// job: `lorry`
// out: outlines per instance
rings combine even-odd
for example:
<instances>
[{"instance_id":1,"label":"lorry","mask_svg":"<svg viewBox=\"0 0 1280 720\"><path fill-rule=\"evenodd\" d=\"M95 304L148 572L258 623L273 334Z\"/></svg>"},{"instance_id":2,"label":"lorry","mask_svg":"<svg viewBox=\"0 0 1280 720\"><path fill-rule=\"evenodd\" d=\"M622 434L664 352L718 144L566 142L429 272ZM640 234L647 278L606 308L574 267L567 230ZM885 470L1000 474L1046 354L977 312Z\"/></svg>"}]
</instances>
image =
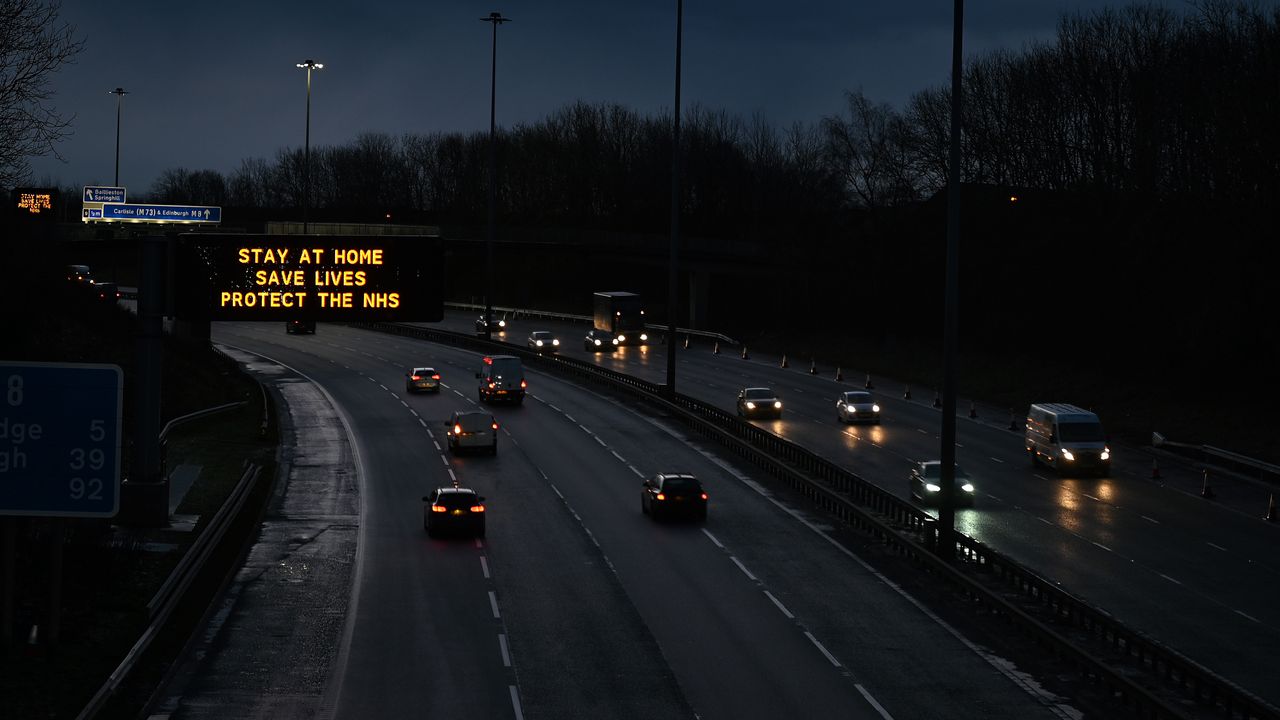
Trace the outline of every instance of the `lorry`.
<instances>
[{"instance_id":1,"label":"lorry","mask_svg":"<svg viewBox=\"0 0 1280 720\"><path fill-rule=\"evenodd\" d=\"M646 319L641 296L635 293L622 291L594 292L594 326L596 330L609 332L615 334L619 345L648 345L649 339L645 325Z\"/></svg>"},{"instance_id":2,"label":"lorry","mask_svg":"<svg viewBox=\"0 0 1280 720\"><path fill-rule=\"evenodd\" d=\"M1025 426L1025 446L1033 466L1043 463L1053 468L1060 474L1071 474L1094 471L1104 477L1108 475L1111 467L1111 453L1107 436L1097 415L1085 409L1065 403L1038 403L1030 405Z\"/></svg>"}]
</instances>

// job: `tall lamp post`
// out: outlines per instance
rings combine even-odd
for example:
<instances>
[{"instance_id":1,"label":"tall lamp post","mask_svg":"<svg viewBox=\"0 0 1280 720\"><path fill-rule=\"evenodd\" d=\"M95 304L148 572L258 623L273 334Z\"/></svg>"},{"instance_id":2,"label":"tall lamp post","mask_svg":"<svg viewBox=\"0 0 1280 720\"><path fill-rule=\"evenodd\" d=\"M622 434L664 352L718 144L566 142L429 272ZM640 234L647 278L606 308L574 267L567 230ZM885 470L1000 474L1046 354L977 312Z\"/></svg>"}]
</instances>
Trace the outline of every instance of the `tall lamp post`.
<instances>
[{"instance_id":1,"label":"tall lamp post","mask_svg":"<svg viewBox=\"0 0 1280 720\"><path fill-rule=\"evenodd\" d=\"M119 173L120 139L122 104L123 96L129 92L120 87L114 89L107 93L116 95L118 99L117 112L116 145L114 186L119 188Z\"/></svg>"},{"instance_id":2,"label":"tall lamp post","mask_svg":"<svg viewBox=\"0 0 1280 720\"><path fill-rule=\"evenodd\" d=\"M947 214L943 369L940 497L938 539L938 553L945 558L953 558L955 546L955 494L956 374L958 335L958 262L960 231L960 183L962 107L962 62L963 0L954 0L950 135Z\"/></svg>"},{"instance_id":3,"label":"tall lamp post","mask_svg":"<svg viewBox=\"0 0 1280 720\"><path fill-rule=\"evenodd\" d=\"M492 306L493 286L493 246L495 237L496 195L496 49L497 28L501 24L512 20L502 16L500 12L491 12L488 17L479 19L492 24L491 96L490 130L488 154L488 223L486 247L486 263L484 333L485 340L491 339L493 310Z\"/></svg>"},{"instance_id":4,"label":"tall lamp post","mask_svg":"<svg viewBox=\"0 0 1280 720\"><path fill-rule=\"evenodd\" d=\"M303 205L303 235L308 233L308 223L310 188L309 135L311 80L312 71L322 69L324 65L309 59L295 65L299 68L307 70L306 121L304 148L304 182Z\"/></svg>"},{"instance_id":5,"label":"tall lamp post","mask_svg":"<svg viewBox=\"0 0 1280 720\"><path fill-rule=\"evenodd\" d=\"M668 316L666 382L666 393L675 395L677 311L678 301L678 249L680 194L679 186L680 172L680 108L682 29L682 0L677 0L676 48L675 53L675 86L673 116L673 139L669 260L668 277Z\"/></svg>"}]
</instances>

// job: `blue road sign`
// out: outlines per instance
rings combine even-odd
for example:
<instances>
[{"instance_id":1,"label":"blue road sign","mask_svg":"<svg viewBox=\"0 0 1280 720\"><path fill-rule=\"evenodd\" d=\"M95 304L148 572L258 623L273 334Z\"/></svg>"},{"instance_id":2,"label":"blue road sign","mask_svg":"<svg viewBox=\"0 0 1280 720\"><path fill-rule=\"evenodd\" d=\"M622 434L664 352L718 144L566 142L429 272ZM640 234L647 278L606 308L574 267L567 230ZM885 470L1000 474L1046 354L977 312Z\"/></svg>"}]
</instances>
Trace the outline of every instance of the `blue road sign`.
<instances>
[{"instance_id":1,"label":"blue road sign","mask_svg":"<svg viewBox=\"0 0 1280 720\"><path fill-rule=\"evenodd\" d=\"M82 219L97 219L99 220L103 218L102 208L82 208Z\"/></svg>"},{"instance_id":2,"label":"blue road sign","mask_svg":"<svg viewBox=\"0 0 1280 720\"><path fill-rule=\"evenodd\" d=\"M119 508L121 442L122 372L119 366L99 364L41 363L0 363L0 515L71 517L113 517Z\"/></svg>"},{"instance_id":3,"label":"blue road sign","mask_svg":"<svg viewBox=\"0 0 1280 720\"><path fill-rule=\"evenodd\" d=\"M85 186L82 201L88 203L124 203L126 200L126 190L122 187L98 186Z\"/></svg>"},{"instance_id":4,"label":"blue road sign","mask_svg":"<svg viewBox=\"0 0 1280 720\"><path fill-rule=\"evenodd\" d=\"M196 223L217 224L221 222L221 208L216 206L192 206L104 203L102 210L102 220L110 222Z\"/></svg>"}]
</instances>

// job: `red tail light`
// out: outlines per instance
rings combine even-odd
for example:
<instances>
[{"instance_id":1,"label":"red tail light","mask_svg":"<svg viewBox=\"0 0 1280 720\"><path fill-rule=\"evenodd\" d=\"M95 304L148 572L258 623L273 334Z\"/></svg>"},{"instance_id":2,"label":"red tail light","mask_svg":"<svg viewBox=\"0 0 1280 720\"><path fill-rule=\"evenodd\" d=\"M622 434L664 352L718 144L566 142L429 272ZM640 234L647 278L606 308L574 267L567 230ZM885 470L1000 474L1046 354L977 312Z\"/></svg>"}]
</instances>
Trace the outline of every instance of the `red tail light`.
<instances>
[{"instance_id":1,"label":"red tail light","mask_svg":"<svg viewBox=\"0 0 1280 720\"><path fill-rule=\"evenodd\" d=\"M475 505L470 508L471 513L482 513L486 511L483 505Z\"/></svg>"},{"instance_id":2,"label":"red tail light","mask_svg":"<svg viewBox=\"0 0 1280 720\"><path fill-rule=\"evenodd\" d=\"M493 424L492 422L492 428L493 430L497 430L499 427L498 423L494 422Z\"/></svg>"},{"instance_id":3,"label":"red tail light","mask_svg":"<svg viewBox=\"0 0 1280 720\"><path fill-rule=\"evenodd\" d=\"M662 501L660 500L665 500L665 496L663 493L659 493L656 495L656 499Z\"/></svg>"},{"instance_id":4,"label":"red tail light","mask_svg":"<svg viewBox=\"0 0 1280 720\"><path fill-rule=\"evenodd\" d=\"M527 388L527 381L522 379L521 384L521 388L523 389Z\"/></svg>"},{"instance_id":5,"label":"red tail light","mask_svg":"<svg viewBox=\"0 0 1280 720\"><path fill-rule=\"evenodd\" d=\"M706 500L708 499L708 495L704 492L702 493L701 494L701 498L702 500Z\"/></svg>"},{"instance_id":6,"label":"red tail light","mask_svg":"<svg viewBox=\"0 0 1280 720\"><path fill-rule=\"evenodd\" d=\"M454 433L458 435L462 434L462 429L460 424L455 424L454 429Z\"/></svg>"},{"instance_id":7,"label":"red tail light","mask_svg":"<svg viewBox=\"0 0 1280 720\"><path fill-rule=\"evenodd\" d=\"M489 388L492 389L495 387L495 383L493 382L489 382L488 385Z\"/></svg>"},{"instance_id":8,"label":"red tail light","mask_svg":"<svg viewBox=\"0 0 1280 720\"><path fill-rule=\"evenodd\" d=\"M411 380L416 381L421 380L420 376L415 374L411 376Z\"/></svg>"},{"instance_id":9,"label":"red tail light","mask_svg":"<svg viewBox=\"0 0 1280 720\"><path fill-rule=\"evenodd\" d=\"M431 505L431 512L441 513L447 512L446 508L442 506L438 505Z\"/></svg>"},{"instance_id":10,"label":"red tail light","mask_svg":"<svg viewBox=\"0 0 1280 720\"><path fill-rule=\"evenodd\" d=\"M440 380L440 376L441 377L437 372L437 374L433 374L432 377L433 380Z\"/></svg>"}]
</instances>

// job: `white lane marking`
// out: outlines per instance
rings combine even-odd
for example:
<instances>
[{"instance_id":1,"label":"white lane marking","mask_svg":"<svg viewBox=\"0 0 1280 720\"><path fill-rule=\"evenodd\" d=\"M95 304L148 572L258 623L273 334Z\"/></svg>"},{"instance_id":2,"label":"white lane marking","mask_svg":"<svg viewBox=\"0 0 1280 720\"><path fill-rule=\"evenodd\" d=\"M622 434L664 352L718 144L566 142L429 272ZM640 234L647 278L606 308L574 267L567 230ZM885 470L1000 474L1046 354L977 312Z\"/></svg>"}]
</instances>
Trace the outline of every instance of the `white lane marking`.
<instances>
[{"instance_id":1,"label":"white lane marking","mask_svg":"<svg viewBox=\"0 0 1280 720\"><path fill-rule=\"evenodd\" d=\"M463 393L455 389L452 391L459 396L462 397L463 397Z\"/></svg>"},{"instance_id":2,"label":"white lane marking","mask_svg":"<svg viewBox=\"0 0 1280 720\"><path fill-rule=\"evenodd\" d=\"M986 493L987 497L993 500L998 502L1002 502L1001 498L995 496L988 493Z\"/></svg>"},{"instance_id":3,"label":"white lane marking","mask_svg":"<svg viewBox=\"0 0 1280 720\"><path fill-rule=\"evenodd\" d=\"M1102 544L1095 541L1091 541L1091 543L1100 548L1111 553L1112 549Z\"/></svg>"},{"instance_id":4,"label":"white lane marking","mask_svg":"<svg viewBox=\"0 0 1280 720\"><path fill-rule=\"evenodd\" d=\"M603 447L608 448L608 445L598 436L593 435L592 437Z\"/></svg>"},{"instance_id":5,"label":"white lane marking","mask_svg":"<svg viewBox=\"0 0 1280 720\"><path fill-rule=\"evenodd\" d=\"M469 397L464 397L465 400L471 404L475 405L476 401L473 399Z\"/></svg>"},{"instance_id":6,"label":"white lane marking","mask_svg":"<svg viewBox=\"0 0 1280 720\"><path fill-rule=\"evenodd\" d=\"M414 410L411 407L410 412L411 414L416 417L419 417L418 413Z\"/></svg>"},{"instance_id":7,"label":"white lane marking","mask_svg":"<svg viewBox=\"0 0 1280 720\"><path fill-rule=\"evenodd\" d=\"M915 428L915 430L919 433L928 435L929 433L928 431L920 428Z\"/></svg>"},{"instance_id":8,"label":"white lane marking","mask_svg":"<svg viewBox=\"0 0 1280 720\"><path fill-rule=\"evenodd\" d=\"M400 396L396 393L393 391L389 391L392 396L397 399L400 399Z\"/></svg>"},{"instance_id":9,"label":"white lane marking","mask_svg":"<svg viewBox=\"0 0 1280 720\"><path fill-rule=\"evenodd\" d=\"M639 477L644 478L644 474L632 465L628 465L628 467L633 473Z\"/></svg>"},{"instance_id":10,"label":"white lane marking","mask_svg":"<svg viewBox=\"0 0 1280 720\"><path fill-rule=\"evenodd\" d=\"M783 614L788 619L794 619L794 615L774 596L767 590L763 592Z\"/></svg>"},{"instance_id":11,"label":"white lane marking","mask_svg":"<svg viewBox=\"0 0 1280 720\"><path fill-rule=\"evenodd\" d=\"M1052 526L1054 523L1042 517L1037 517L1037 519L1044 523Z\"/></svg>"},{"instance_id":12,"label":"white lane marking","mask_svg":"<svg viewBox=\"0 0 1280 720\"><path fill-rule=\"evenodd\" d=\"M548 407L554 411L563 413L563 410L554 404L548 403Z\"/></svg>"},{"instance_id":13,"label":"white lane marking","mask_svg":"<svg viewBox=\"0 0 1280 720\"><path fill-rule=\"evenodd\" d=\"M578 427L588 434L591 435L593 434L585 425L579 424L578 423Z\"/></svg>"},{"instance_id":14,"label":"white lane marking","mask_svg":"<svg viewBox=\"0 0 1280 720\"><path fill-rule=\"evenodd\" d=\"M1236 613L1256 623L1262 623L1258 619L1250 615L1239 610L1235 610Z\"/></svg>"},{"instance_id":15,"label":"white lane marking","mask_svg":"<svg viewBox=\"0 0 1280 720\"><path fill-rule=\"evenodd\" d=\"M408 408L409 406L404 400L400 400L400 404L405 407Z\"/></svg>"},{"instance_id":16,"label":"white lane marking","mask_svg":"<svg viewBox=\"0 0 1280 720\"><path fill-rule=\"evenodd\" d=\"M423 419L419 417L418 420L421 426L425 428L428 427L426 423ZM437 449L439 449L438 445L437 444Z\"/></svg>"},{"instance_id":17,"label":"white lane marking","mask_svg":"<svg viewBox=\"0 0 1280 720\"><path fill-rule=\"evenodd\" d=\"M855 687L880 715L885 720L894 720L891 716L860 683L855 683Z\"/></svg>"},{"instance_id":18,"label":"white lane marking","mask_svg":"<svg viewBox=\"0 0 1280 720\"><path fill-rule=\"evenodd\" d=\"M369 381L372 382L376 383L377 382L374 378L366 376ZM384 388L385 390L385 387Z\"/></svg>"},{"instance_id":19,"label":"white lane marking","mask_svg":"<svg viewBox=\"0 0 1280 720\"><path fill-rule=\"evenodd\" d=\"M490 579L490 571L487 562L487 558L484 556L480 556L480 565L481 563L483 577L486 579Z\"/></svg>"},{"instance_id":20,"label":"white lane marking","mask_svg":"<svg viewBox=\"0 0 1280 720\"><path fill-rule=\"evenodd\" d=\"M496 619L500 618L500 615L497 603L495 591L488 591L488 595L493 617Z\"/></svg>"},{"instance_id":21,"label":"white lane marking","mask_svg":"<svg viewBox=\"0 0 1280 720\"><path fill-rule=\"evenodd\" d=\"M575 422L576 424L576 420L571 416L566 413L565 414L565 418L571 422Z\"/></svg>"},{"instance_id":22,"label":"white lane marking","mask_svg":"<svg viewBox=\"0 0 1280 720\"><path fill-rule=\"evenodd\" d=\"M616 451L611 449L611 453L622 463L626 464L628 462Z\"/></svg>"},{"instance_id":23,"label":"white lane marking","mask_svg":"<svg viewBox=\"0 0 1280 720\"><path fill-rule=\"evenodd\" d=\"M433 442L434 446L437 451L441 451L442 449L438 442L434 441Z\"/></svg>"},{"instance_id":24,"label":"white lane marking","mask_svg":"<svg viewBox=\"0 0 1280 720\"><path fill-rule=\"evenodd\" d=\"M1158 520L1145 515L1141 515L1141 518L1145 520L1154 524L1160 524Z\"/></svg>"},{"instance_id":25,"label":"white lane marking","mask_svg":"<svg viewBox=\"0 0 1280 720\"><path fill-rule=\"evenodd\" d=\"M448 471L450 477L453 482L457 482L457 480L456 476L454 472L450 467Z\"/></svg>"},{"instance_id":26,"label":"white lane marking","mask_svg":"<svg viewBox=\"0 0 1280 720\"><path fill-rule=\"evenodd\" d=\"M516 720L524 720L524 718L516 686L512 685L508 687Z\"/></svg>"},{"instance_id":27,"label":"white lane marking","mask_svg":"<svg viewBox=\"0 0 1280 720\"><path fill-rule=\"evenodd\" d=\"M999 458L994 457L990 457L991 460L1001 464L1005 464L1005 461Z\"/></svg>"},{"instance_id":28,"label":"white lane marking","mask_svg":"<svg viewBox=\"0 0 1280 720\"><path fill-rule=\"evenodd\" d=\"M444 466L448 467L448 461L447 457L442 454L441 457L442 462Z\"/></svg>"},{"instance_id":29,"label":"white lane marking","mask_svg":"<svg viewBox=\"0 0 1280 720\"><path fill-rule=\"evenodd\" d=\"M966 447L962 444L957 442L955 445L956 448L963 448Z\"/></svg>"},{"instance_id":30,"label":"white lane marking","mask_svg":"<svg viewBox=\"0 0 1280 720\"><path fill-rule=\"evenodd\" d=\"M733 556L730 556L730 560L751 580L758 583L758 579L747 569L743 563Z\"/></svg>"},{"instance_id":31,"label":"white lane marking","mask_svg":"<svg viewBox=\"0 0 1280 720\"><path fill-rule=\"evenodd\" d=\"M1161 577L1173 583L1181 586L1183 584L1176 579L1170 576L1166 575L1162 573L1158 573Z\"/></svg>"},{"instance_id":32,"label":"white lane marking","mask_svg":"<svg viewBox=\"0 0 1280 720\"><path fill-rule=\"evenodd\" d=\"M511 667L511 662L505 634L499 634L498 637L499 638L500 650L502 657L504 667Z\"/></svg>"},{"instance_id":33,"label":"white lane marking","mask_svg":"<svg viewBox=\"0 0 1280 720\"><path fill-rule=\"evenodd\" d=\"M1212 547L1221 551L1226 552L1226 548L1223 547L1211 542L1207 542L1208 545Z\"/></svg>"},{"instance_id":34,"label":"white lane marking","mask_svg":"<svg viewBox=\"0 0 1280 720\"><path fill-rule=\"evenodd\" d=\"M711 532L703 528L702 531L717 547L723 550L725 547Z\"/></svg>"},{"instance_id":35,"label":"white lane marking","mask_svg":"<svg viewBox=\"0 0 1280 720\"><path fill-rule=\"evenodd\" d=\"M535 394L531 393L529 393L530 397L532 397L536 400L540 402L544 402L545 403L540 397Z\"/></svg>"},{"instance_id":36,"label":"white lane marking","mask_svg":"<svg viewBox=\"0 0 1280 720\"><path fill-rule=\"evenodd\" d=\"M836 659L809 631L805 631L805 635L821 652L831 663L835 667L839 668L843 666L839 663Z\"/></svg>"},{"instance_id":37,"label":"white lane marking","mask_svg":"<svg viewBox=\"0 0 1280 720\"><path fill-rule=\"evenodd\" d=\"M475 539L475 547L479 549L483 547L483 543L479 538Z\"/></svg>"},{"instance_id":38,"label":"white lane marking","mask_svg":"<svg viewBox=\"0 0 1280 720\"><path fill-rule=\"evenodd\" d=\"M563 495L559 489L553 484L552 483L551 487L558 497L563 500L565 499Z\"/></svg>"}]
</instances>

